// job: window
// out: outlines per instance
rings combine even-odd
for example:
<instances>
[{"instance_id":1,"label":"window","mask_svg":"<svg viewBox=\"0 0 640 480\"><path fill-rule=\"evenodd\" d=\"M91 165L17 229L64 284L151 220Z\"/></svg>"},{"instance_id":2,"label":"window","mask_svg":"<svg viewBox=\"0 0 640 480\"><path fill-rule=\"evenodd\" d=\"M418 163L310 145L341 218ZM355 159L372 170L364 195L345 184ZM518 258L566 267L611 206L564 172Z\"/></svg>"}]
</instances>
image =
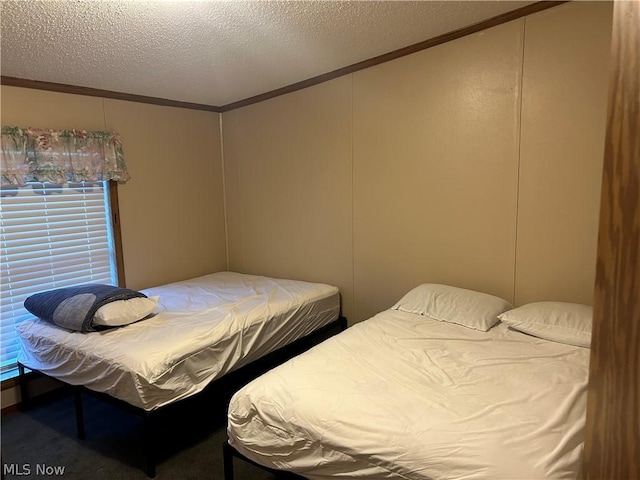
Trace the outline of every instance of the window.
<instances>
[{"instance_id":1,"label":"window","mask_svg":"<svg viewBox=\"0 0 640 480\"><path fill-rule=\"evenodd\" d=\"M115 182L112 182L111 194L114 198L110 200L110 187L107 181L59 185L53 184L29 183L25 186L2 190L0 209L1 247L1 262L2 266L0 315L1 353L0 364L2 380L13 377L18 373L16 362L19 346L14 327L18 323L32 316L24 309L23 302L29 295L50 289L71 286L86 283L102 283L118 285L115 239L112 222L111 205L117 197Z\"/></svg>"}]
</instances>

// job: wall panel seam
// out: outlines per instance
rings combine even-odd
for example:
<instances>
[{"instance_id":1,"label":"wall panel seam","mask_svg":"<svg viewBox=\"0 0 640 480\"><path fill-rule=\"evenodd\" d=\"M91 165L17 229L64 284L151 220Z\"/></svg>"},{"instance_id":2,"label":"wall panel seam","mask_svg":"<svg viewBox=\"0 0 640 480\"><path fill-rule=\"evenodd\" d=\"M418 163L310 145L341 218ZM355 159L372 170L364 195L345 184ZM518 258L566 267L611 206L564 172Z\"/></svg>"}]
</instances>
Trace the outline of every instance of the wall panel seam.
<instances>
[{"instance_id":1,"label":"wall panel seam","mask_svg":"<svg viewBox=\"0 0 640 480\"><path fill-rule=\"evenodd\" d=\"M522 155L522 125L523 109L524 87L525 63L526 31L527 17L525 16L522 23L522 38L521 59L518 95L519 96L517 122L517 155L515 209L515 223L513 281L513 294L512 298L514 306L518 304L516 296L517 288L518 252L519 218L520 186L521 159Z\"/></svg>"},{"instance_id":2,"label":"wall panel seam","mask_svg":"<svg viewBox=\"0 0 640 480\"><path fill-rule=\"evenodd\" d=\"M227 180L225 166L223 124L223 114L219 113L219 127L218 132L220 140L220 151L222 182L223 210L225 244L225 250L226 270L230 271L229 246L228 217L226 183Z\"/></svg>"},{"instance_id":3,"label":"wall panel seam","mask_svg":"<svg viewBox=\"0 0 640 480\"><path fill-rule=\"evenodd\" d=\"M353 315L357 319L355 302L356 294L355 269L355 235L354 200L354 155L354 90L354 72L349 75L351 79L350 104L351 102L350 109L350 129L351 153L350 157L351 167L351 180L350 184L351 190L351 216L351 262L352 268L351 272L352 278L352 297Z\"/></svg>"}]
</instances>

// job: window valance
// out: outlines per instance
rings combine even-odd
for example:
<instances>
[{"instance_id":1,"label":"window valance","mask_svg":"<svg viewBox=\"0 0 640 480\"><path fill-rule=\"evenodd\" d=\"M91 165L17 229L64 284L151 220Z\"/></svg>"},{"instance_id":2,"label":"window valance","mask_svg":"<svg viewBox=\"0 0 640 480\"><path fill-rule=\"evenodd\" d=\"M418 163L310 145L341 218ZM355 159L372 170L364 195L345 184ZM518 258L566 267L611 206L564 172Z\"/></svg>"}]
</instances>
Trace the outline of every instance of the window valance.
<instances>
[{"instance_id":1,"label":"window valance","mask_svg":"<svg viewBox=\"0 0 640 480\"><path fill-rule=\"evenodd\" d=\"M1 138L1 152L0 161L2 186L19 186L29 182L37 182L62 184L72 182L90 182L110 180L125 181L130 178L124 162L122 146L118 133L105 131L65 130L58 130L12 127L2 127Z\"/></svg>"}]
</instances>

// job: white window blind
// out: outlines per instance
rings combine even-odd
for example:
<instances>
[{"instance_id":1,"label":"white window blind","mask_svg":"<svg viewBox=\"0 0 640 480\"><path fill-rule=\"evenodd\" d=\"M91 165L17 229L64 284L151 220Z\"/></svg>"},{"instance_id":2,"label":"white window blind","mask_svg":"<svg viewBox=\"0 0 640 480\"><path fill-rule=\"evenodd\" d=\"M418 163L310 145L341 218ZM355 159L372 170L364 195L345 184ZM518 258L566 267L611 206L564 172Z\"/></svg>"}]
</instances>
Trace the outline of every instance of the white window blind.
<instances>
[{"instance_id":1,"label":"white window blind","mask_svg":"<svg viewBox=\"0 0 640 480\"><path fill-rule=\"evenodd\" d=\"M29 295L51 289L90 283L103 283L117 285L117 277L107 182L69 185L30 184L11 191L4 190L0 201L1 255L2 263L0 317L1 370L2 380L16 375L16 360L19 348L14 325L33 316L24 309L23 302Z\"/></svg>"}]
</instances>

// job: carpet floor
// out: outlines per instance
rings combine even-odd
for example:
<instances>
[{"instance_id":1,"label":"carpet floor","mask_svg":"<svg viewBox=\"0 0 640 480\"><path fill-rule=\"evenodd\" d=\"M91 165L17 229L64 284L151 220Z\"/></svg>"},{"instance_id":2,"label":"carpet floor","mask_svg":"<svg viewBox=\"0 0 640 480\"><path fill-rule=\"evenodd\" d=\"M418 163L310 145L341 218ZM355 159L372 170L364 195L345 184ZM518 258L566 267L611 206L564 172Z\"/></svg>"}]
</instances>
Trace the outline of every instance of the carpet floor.
<instances>
[{"instance_id":1,"label":"carpet floor","mask_svg":"<svg viewBox=\"0 0 640 480\"><path fill-rule=\"evenodd\" d=\"M67 479L98 480L148 479L144 471L143 423L140 417L85 394L83 398L86 438L80 441L76 436L73 396L66 392L59 392L36 403L28 410L9 413L3 416L1 425L3 474L6 479L50 478L58 476ZM222 445L226 438L224 408L190 408L163 417L159 434L156 474L158 480L223 479ZM234 459L235 480L275 480L279 478L239 459Z\"/></svg>"}]
</instances>

